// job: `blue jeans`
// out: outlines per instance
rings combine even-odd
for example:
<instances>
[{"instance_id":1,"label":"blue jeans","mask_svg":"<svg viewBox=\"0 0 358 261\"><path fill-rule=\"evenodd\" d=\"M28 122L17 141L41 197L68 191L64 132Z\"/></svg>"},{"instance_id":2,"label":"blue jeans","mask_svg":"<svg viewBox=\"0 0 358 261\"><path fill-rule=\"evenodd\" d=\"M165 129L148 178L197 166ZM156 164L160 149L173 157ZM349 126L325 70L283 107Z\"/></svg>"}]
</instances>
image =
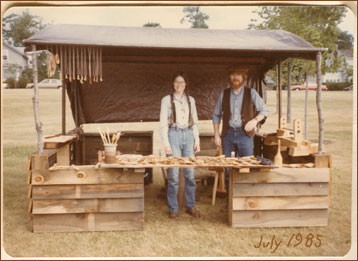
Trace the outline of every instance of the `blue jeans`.
<instances>
[{"instance_id":1,"label":"blue jeans","mask_svg":"<svg viewBox=\"0 0 358 261\"><path fill-rule=\"evenodd\" d=\"M187 128L185 129L170 127L168 133L169 141L173 155L168 155L166 156L181 157L194 157L194 137L192 129ZM179 172L179 168L168 168L168 179L167 196L169 211L172 212L178 212L178 203L177 199L178 189ZM185 193L186 208L190 209L194 208L195 204L195 198L196 184L194 176L194 168L183 168L185 183L184 193Z\"/></svg>"},{"instance_id":2,"label":"blue jeans","mask_svg":"<svg viewBox=\"0 0 358 261\"><path fill-rule=\"evenodd\" d=\"M222 143L223 153L226 157L231 157L231 152L235 150L235 155L241 157L248 156L252 156L253 154L253 149L254 147L253 142L253 138L249 137L245 132L243 128L239 128L235 129L229 127L226 134L222 139ZM225 183L227 191L227 195L229 195L229 188L228 190L229 184L229 168L225 168Z\"/></svg>"}]
</instances>

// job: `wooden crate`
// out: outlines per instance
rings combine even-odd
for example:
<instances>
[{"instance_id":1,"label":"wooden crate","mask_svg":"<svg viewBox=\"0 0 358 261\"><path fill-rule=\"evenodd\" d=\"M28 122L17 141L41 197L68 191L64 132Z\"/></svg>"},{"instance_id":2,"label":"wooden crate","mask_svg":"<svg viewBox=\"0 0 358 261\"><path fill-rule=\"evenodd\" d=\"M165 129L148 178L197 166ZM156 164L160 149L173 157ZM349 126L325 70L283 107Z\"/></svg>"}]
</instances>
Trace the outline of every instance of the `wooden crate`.
<instances>
[{"instance_id":1,"label":"wooden crate","mask_svg":"<svg viewBox=\"0 0 358 261\"><path fill-rule=\"evenodd\" d=\"M140 132L128 131L123 134L120 138L118 142L118 149L121 153L126 154L135 154L148 155L153 154L153 132ZM99 150L104 150L103 143L99 134L100 133L84 133L82 139L83 137L82 149L83 147L83 160L82 164L95 164L98 158L97 154Z\"/></svg>"},{"instance_id":2,"label":"wooden crate","mask_svg":"<svg viewBox=\"0 0 358 261\"><path fill-rule=\"evenodd\" d=\"M121 136L118 142L118 150L123 154L135 154L148 155L153 154L153 131L126 131ZM98 132L90 132L82 134L82 141L80 146L81 148L81 155L77 155L76 157L81 157L82 160L76 159L77 164L88 165L92 165L97 163L98 159L98 151L104 150L103 143L101 138ZM146 173L145 178L145 184L153 183L153 171L150 167L145 170ZM112 137L113 133L110 134Z\"/></svg>"},{"instance_id":3,"label":"wooden crate","mask_svg":"<svg viewBox=\"0 0 358 261\"><path fill-rule=\"evenodd\" d=\"M274 169L270 171L262 171L246 173L240 173L240 170L232 170L230 174L229 215L229 224L233 227L291 227L314 226L327 226L330 206L330 168L284 168Z\"/></svg>"},{"instance_id":4,"label":"wooden crate","mask_svg":"<svg viewBox=\"0 0 358 261\"><path fill-rule=\"evenodd\" d=\"M31 169L28 176L29 190L28 196L30 200L29 209L32 219L32 223L31 227L34 232L64 232L97 231L143 230L144 226L144 169L118 169L100 168L96 170L93 165L77 166L74 168L49 170L47 155L32 155Z\"/></svg>"}]
</instances>

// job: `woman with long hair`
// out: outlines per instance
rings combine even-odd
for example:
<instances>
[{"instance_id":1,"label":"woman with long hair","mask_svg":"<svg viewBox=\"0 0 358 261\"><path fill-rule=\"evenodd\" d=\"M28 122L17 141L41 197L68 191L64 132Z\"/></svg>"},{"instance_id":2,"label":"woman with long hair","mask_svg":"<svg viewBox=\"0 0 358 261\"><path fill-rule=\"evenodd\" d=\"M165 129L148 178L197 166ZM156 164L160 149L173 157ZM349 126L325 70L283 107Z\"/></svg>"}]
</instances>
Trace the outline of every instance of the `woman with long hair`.
<instances>
[{"instance_id":1,"label":"woman with long hair","mask_svg":"<svg viewBox=\"0 0 358 261\"><path fill-rule=\"evenodd\" d=\"M173 78L173 93L162 98L161 102L160 121L160 134L167 157L193 157L195 153L200 151L200 146L198 126L198 118L194 98L188 95L188 88L189 84L188 80L183 72L176 72ZM169 218L174 219L178 219L178 203L177 199L179 172L179 168L168 168L168 177L167 196L169 211ZM194 217L200 217L199 212L195 210L195 196L196 186L193 168L184 168L185 186L186 213Z\"/></svg>"}]
</instances>

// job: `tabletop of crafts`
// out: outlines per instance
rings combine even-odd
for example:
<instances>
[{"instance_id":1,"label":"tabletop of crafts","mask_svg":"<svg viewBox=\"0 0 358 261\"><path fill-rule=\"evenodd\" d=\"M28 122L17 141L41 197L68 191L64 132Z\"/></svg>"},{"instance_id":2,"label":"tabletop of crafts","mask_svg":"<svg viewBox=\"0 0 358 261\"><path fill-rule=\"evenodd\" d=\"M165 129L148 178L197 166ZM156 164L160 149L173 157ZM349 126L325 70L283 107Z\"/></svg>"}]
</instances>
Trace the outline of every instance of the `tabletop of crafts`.
<instances>
[{"instance_id":1,"label":"tabletop of crafts","mask_svg":"<svg viewBox=\"0 0 358 261\"><path fill-rule=\"evenodd\" d=\"M116 156L116 162L112 164L108 164L100 161L101 167L108 167L131 168L142 168L161 167L166 168L170 167L191 168L206 168L210 167L223 168L277 168L277 166L273 164L262 164L262 160L260 160L256 157L252 156L237 158L229 158L222 155L215 157L206 156L186 157L169 157L157 156L151 155L147 156L132 154L124 154Z\"/></svg>"}]
</instances>

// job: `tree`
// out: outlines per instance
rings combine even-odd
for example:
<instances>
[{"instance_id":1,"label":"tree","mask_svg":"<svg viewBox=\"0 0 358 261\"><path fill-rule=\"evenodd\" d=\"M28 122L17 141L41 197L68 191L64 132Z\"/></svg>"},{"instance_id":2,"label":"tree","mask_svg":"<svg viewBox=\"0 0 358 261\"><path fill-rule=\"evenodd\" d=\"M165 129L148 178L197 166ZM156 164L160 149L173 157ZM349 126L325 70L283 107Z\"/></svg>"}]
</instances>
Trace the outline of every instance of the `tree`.
<instances>
[{"instance_id":1,"label":"tree","mask_svg":"<svg viewBox=\"0 0 358 261\"><path fill-rule=\"evenodd\" d=\"M336 72L338 68L342 65L343 60L341 56L332 55L336 49L336 43L340 35L340 31L337 25L341 22L347 11L346 7L332 7L312 6L308 7L292 6L265 6L253 11L263 19L263 22L257 25L253 24L249 24L248 28L261 30L263 29L284 30L295 34L309 42L315 47L320 48L324 47L328 48L328 52L324 52L322 56L323 59L319 59L319 66L317 66L323 73L328 72ZM299 59L293 59L291 64L292 68L291 74L293 83L303 83L304 79L303 75L307 76L316 74L315 61L306 62ZM283 77L283 86L287 80L287 62L286 60L282 64L283 73L286 77ZM272 71L267 74L275 77L274 71ZM325 61L330 61L328 66ZM307 125L306 119L304 124Z\"/></svg>"},{"instance_id":2,"label":"tree","mask_svg":"<svg viewBox=\"0 0 358 261\"><path fill-rule=\"evenodd\" d=\"M143 27L150 27L161 28L160 23L149 22L145 24L144 23Z\"/></svg>"},{"instance_id":3,"label":"tree","mask_svg":"<svg viewBox=\"0 0 358 261\"><path fill-rule=\"evenodd\" d=\"M24 46L23 41L42 29L46 27L42 22L41 18L37 16L31 14L27 11L26 11L19 15L17 14L11 14L3 18L2 24L3 30L3 37L7 42L13 46ZM39 82L47 77L47 65L48 57L47 53L43 52L38 56L38 76Z\"/></svg>"},{"instance_id":4,"label":"tree","mask_svg":"<svg viewBox=\"0 0 358 261\"><path fill-rule=\"evenodd\" d=\"M19 47L24 46L23 40L28 38L45 27L42 23L42 21L40 17L30 14L27 10L20 15L16 14L11 14L3 18L2 24L3 30L3 38L10 44L14 46Z\"/></svg>"},{"instance_id":5,"label":"tree","mask_svg":"<svg viewBox=\"0 0 358 261\"><path fill-rule=\"evenodd\" d=\"M352 49L353 47L354 37L346 31L341 31L336 42L337 46L338 44L338 49Z\"/></svg>"},{"instance_id":6,"label":"tree","mask_svg":"<svg viewBox=\"0 0 358 261\"><path fill-rule=\"evenodd\" d=\"M185 21L187 21L192 24L191 28L199 28L208 29L208 26L205 21L208 20L209 20L209 16L206 14L200 11L200 7L198 6L188 6L183 8L183 11L185 15L181 20L180 22L182 23Z\"/></svg>"},{"instance_id":7,"label":"tree","mask_svg":"<svg viewBox=\"0 0 358 261\"><path fill-rule=\"evenodd\" d=\"M340 34L340 30L337 26L342 20L348 10L344 7L330 7L314 6L304 7L282 6L263 6L253 12L256 13L264 20L260 25L249 24L249 29L266 29L283 30L294 33L309 42L315 47L320 48L324 47L328 48L328 52L323 52L322 67L322 72L335 72L337 68L341 65L341 61L338 59L334 59L333 66L327 67L324 62L327 58L331 58L331 54L336 48L336 43ZM296 59L292 61L292 67L297 67L299 75L295 75L293 70L292 77L297 79L302 80L306 64L304 61ZM313 75L315 72L314 62L309 64L309 75Z\"/></svg>"}]
</instances>

